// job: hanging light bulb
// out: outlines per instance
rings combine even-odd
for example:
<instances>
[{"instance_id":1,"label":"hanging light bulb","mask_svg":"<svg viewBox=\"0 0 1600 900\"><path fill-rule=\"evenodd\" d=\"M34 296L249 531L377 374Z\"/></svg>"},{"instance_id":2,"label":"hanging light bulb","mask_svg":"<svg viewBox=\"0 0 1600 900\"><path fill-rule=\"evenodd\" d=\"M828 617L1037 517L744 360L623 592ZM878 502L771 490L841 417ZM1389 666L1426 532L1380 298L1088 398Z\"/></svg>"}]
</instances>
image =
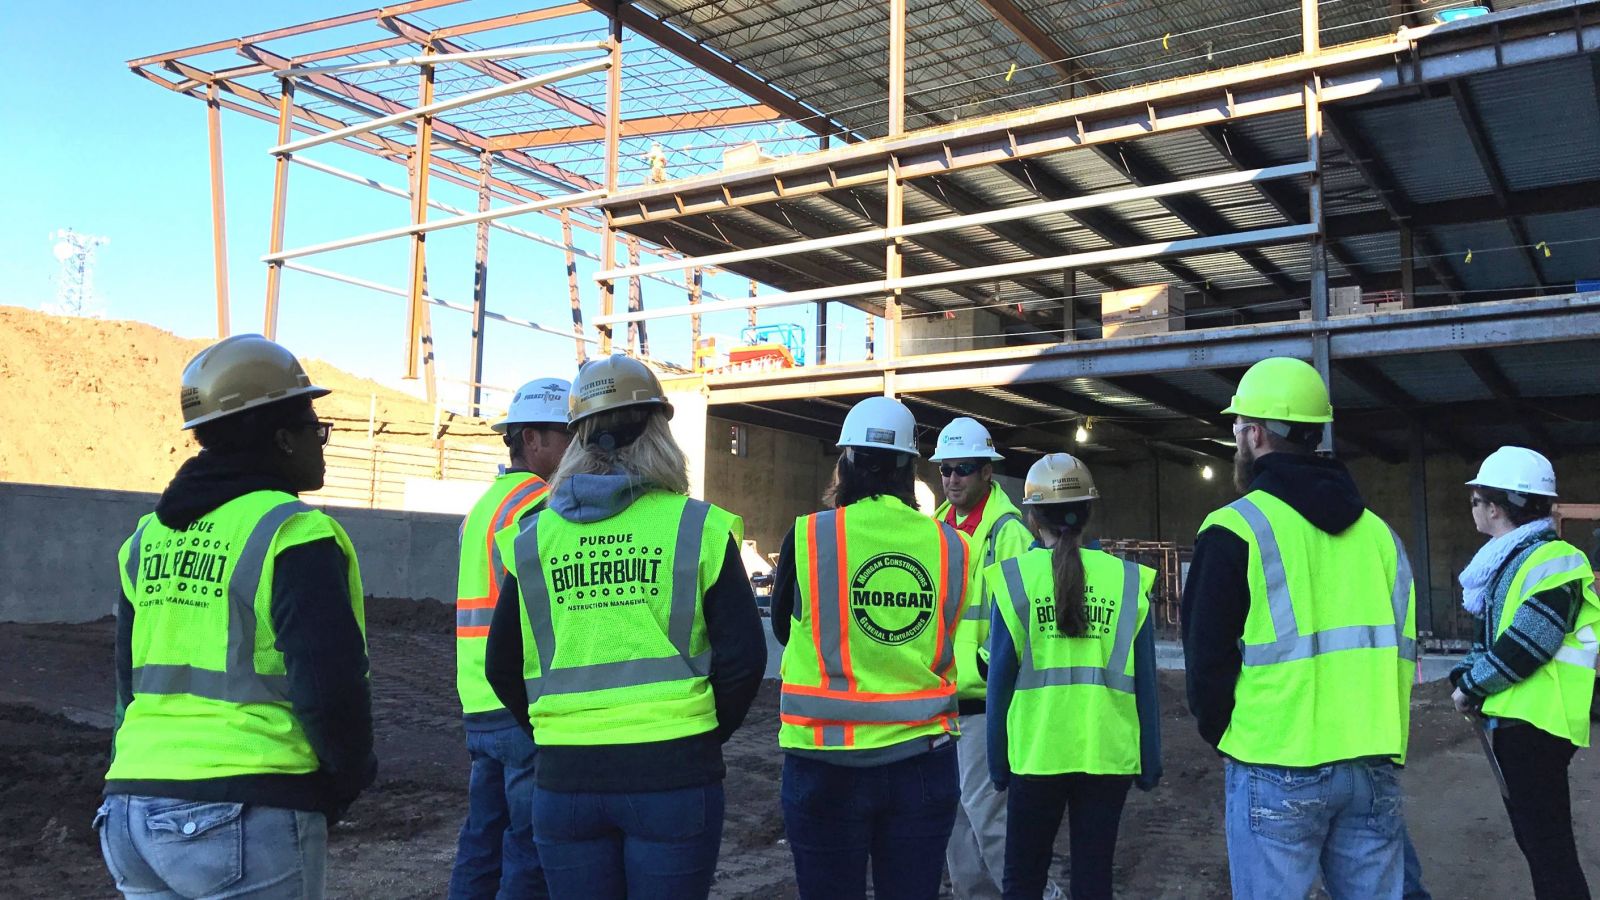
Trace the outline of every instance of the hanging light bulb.
<instances>
[{"instance_id":1,"label":"hanging light bulb","mask_svg":"<svg viewBox=\"0 0 1600 900\"><path fill-rule=\"evenodd\" d=\"M1211 481L1215 475L1213 467L1209 465L1205 465L1201 469L1200 473L1203 480Z\"/></svg>"},{"instance_id":2,"label":"hanging light bulb","mask_svg":"<svg viewBox=\"0 0 1600 900\"><path fill-rule=\"evenodd\" d=\"M1074 438L1077 443L1081 444L1088 441L1090 436L1088 429L1085 425L1081 424L1075 430Z\"/></svg>"}]
</instances>

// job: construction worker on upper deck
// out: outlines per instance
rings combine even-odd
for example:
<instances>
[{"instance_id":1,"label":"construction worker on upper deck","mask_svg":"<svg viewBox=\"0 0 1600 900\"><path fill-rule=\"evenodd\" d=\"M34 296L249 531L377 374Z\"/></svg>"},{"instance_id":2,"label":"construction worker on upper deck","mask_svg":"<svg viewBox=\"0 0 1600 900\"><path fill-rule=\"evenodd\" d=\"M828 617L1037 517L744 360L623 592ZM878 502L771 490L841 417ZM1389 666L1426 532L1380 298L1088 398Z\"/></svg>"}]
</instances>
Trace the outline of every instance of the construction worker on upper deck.
<instances>
[{"instance_id":1,"label":"construction worker on upper deck","mask_svg":"<svg viewBox=\"0 0 1600 900\"><path fill-rule=\"evenodd\" d=\"M962 798L945 858L956 900L998 900L1001 896L1005 856L1006 798L996 791L989 777L986 747L986 685L984 673L990 647L990 589L982 590L972 598L957 629L959 728L966 737L957 744ZM966 534L982 569L1025 554L1034 540L1020 513L994 479L994 463L1003 459L986 427L970 417L953 419L940 433L930 460L938 464L945 498L934 517ZM1061 890L1052 883L1045 896L1059 896Z\"/></svg>"},{"instance_id":2,"label":"construction worker on upper deck","mask_svg":"<svg viewBox=\"0 0 1600 900\"><path fill-rule=\"evenodd\" d=\"M940 890L942 852L948 844L961 794L954 739L958 733L957 682L960 666L976 663L958 661L953 636L979 576L965 534L918 511L915 498L916 422L909 408L891 397L873 396L858 402L845 417L837 444L842 450L821 512L800 517L782 545L774 577L772 625L775 638L783 645L779 743L785 754L782 795L785 830L794 859L800 897L818 900L865 897L869 863L875 896L883 900L932 900Z\"/></svg>"},{"instance_id":3,"label":"construction worker on upper deck","mask_svg":"<svg viewBox=\"0 0 1600 900\"><path fill-rule=\"evenodd\" d=\"M1235 416L1235 485L1245 496L1208 516L1202 523L1183 597L1182 617L1189 703L1202 736L1226 757L1226 829L1233 894L1239 899L1304 897L1319 876L1333 898L1401 898L1406 838L1396 772L1407 752L1410 696L1416 657L1414 591L1409 561L1399 538L1364 502L1344 465L1313 453L1333 415L1326 386L1315 369L1300 359L1266 358L1246 371L1226 412Z\"/></svg>"},{"instance_id":4,"label":"construction worker on upper deck","mask_svg":"<svg viewBox=\"0 0 1600 900\"><path fill-rule=\"evenodd\" d=\"M766 643L740 551L742 519L711 504L689 498L687 460L668 427L672 409L658 378L643 362L618 354L584 363L570 393L568 423L574 438L551 480L551 494L545 510L499 532L495 542L508 571L490 627L485 672L494 693L539 745L532 810L535 837L551 895L559 900L620 900L625 897L706 898L711 888L721 841L724 808L722 744L739 728L760 686L766 663Z\"/></svg>"},{"instance_id":5,"label":"construction worker on upper deck","mask_svg":"<svg viewBox=\"0 0 1600 900\"><path fill-rule=\"evenodd\" d=\"M542 509L549 492L548 482L571 441L566 418L570 381L549 376L528 382L515 392L505 418L492 425L509 450L509 464L467 514L461 526L456 625L457 683L471 764L467 816L461 828L449 890L450 899L548 896L534 841L531 819L535 746L495 695L484 675L487 634L506 569L494 546L495 534Z\"/></svg>"},{"instance_id":6,"label":"construction worker on upper deck","mask_svg":"<svg viewBox=\"0 0 1600 900\"><path fill-rule=\"evenodd\" d=\"M180 398L185 429L191 429L202 450L184 464L120 551L116 649L117 717L104 801L95 819L103 853L118 889L128 896L259 896L321 898L324 892L328 829L376 776L362 583L355 550L340 523L295 496L324 486L323 450L333 425L316 419L311 400L324 395L288 350L258 335L238 335L205 348L183 371Z\"/></svg>"},{"instance_id":7,"label":"construction worker on upper deck","mask_svg":"<svg viewBox=\"0 0 1600 900\"><path fill-rule=\"evenodd\" d=\"M1505 783L1504 801L1516 840L1526 859L1536 899L1585 898L1590 895L1575 841L1567 772L1577 748L1589 746L1600 611L1590 562L1578 548L1560 538L1552 507L1558 493L1554 470L1546 456L1527 448L1507 446L1493 452L1468 484L1472 519L1478 531L1490 537L1459 576L1465 609L1479 625L1472 651L1451 673L1456 708L1491 731L1493 752Z\"/></svg>"}]
</instances>

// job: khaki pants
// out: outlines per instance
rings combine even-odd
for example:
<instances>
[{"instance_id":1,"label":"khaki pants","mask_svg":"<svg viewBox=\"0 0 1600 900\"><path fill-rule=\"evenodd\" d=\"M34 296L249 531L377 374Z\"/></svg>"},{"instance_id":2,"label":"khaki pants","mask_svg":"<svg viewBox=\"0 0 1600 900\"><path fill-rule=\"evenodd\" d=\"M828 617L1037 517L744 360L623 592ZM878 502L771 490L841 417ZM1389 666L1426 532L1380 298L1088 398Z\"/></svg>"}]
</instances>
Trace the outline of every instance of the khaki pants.
<instances>
[{"instance_id":1,"label":"khaki pants","mask_svg":"<svg viewBox=\"0 0 1600 900\"><path fill-rule=\"evenodd\" d=\"M945 856L956 900L1001 900L1004 867L1006 826L1006 797L995 790L989 776L986 728L987 716L983 714L959 716L961 736L957 744L961 786L961 801ZM1044 895L1046 899L1063 897L1059 887L1050 881Z\"/></svg>"}]
</instances>

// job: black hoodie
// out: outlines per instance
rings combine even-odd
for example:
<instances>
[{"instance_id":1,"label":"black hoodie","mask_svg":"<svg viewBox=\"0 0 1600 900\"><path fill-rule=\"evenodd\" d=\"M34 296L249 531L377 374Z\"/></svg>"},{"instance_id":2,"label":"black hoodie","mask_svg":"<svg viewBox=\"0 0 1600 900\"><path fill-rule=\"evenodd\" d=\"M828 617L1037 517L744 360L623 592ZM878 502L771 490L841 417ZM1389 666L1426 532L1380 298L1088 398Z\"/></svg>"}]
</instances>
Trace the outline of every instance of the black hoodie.
<instances>
[{"instance_id":1,"label":"black hoodie","mask_svg":"<svg viewBox=\"0 0 1600 900\"><path fill-rule=\"evenodd\" d=\"M1241 538L1224 528L1212 527L1199 534L1183 594L1181 614L1188 700L1202 738L1216 746L1229 726L1234 705L1234 690L1242 666L1241 641L1249 607L1248 546ZM1260 490L1279 498L1317 528L1329 534L1340 534L1357 522L1366 507L1350 474L1340 461L1312 456L1272 453L1255 460L1250 490Z\"/></svg>"},{"instance_id":2,"label":"black hoodie","mask_svg":"<svg viewBox=\"0 0 1600 900\"><path fill-rule=\"evenodd\" d=\"M270 609L278 649L284 654L290 705L322 767L317 772L301 775L259 774L196 780L108 780L104 793L158 796L200 801L239 802L327 813L332 824L376 775L366 646L348 595L348 561L337 542L330 538L299 545L280 553L275 560ZM237 458L204 451L184 464L157 502L155 514L164 526L181 530L234 498L264 489L295 493L285 481ZM131 646L135 609L124 594L117 603L116 673L119 717L133 699L131 683Z\"/></svg>"}]
</instances>

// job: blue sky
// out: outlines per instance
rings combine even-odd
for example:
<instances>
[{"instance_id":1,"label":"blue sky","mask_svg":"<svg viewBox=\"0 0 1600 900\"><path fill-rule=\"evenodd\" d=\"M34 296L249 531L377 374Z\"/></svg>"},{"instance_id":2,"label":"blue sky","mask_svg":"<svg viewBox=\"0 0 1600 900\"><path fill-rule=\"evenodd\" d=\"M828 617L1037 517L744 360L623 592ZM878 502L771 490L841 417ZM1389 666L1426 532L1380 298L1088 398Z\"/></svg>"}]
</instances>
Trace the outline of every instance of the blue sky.
<instances>
[{"instance_id":1,"label":"blue sky","mask_svg":"<svg viewBox=\"0 0 1600 900\"><path fill-rule=\"evenodd\" d=\"M58 267L49 234L64 226L111 239L96 255L96 303L105 317L142 320L189 337L214 337L215 322L205 105L135 77L125 65L128 59L359 9L359 0L341 4L288 0L265 4L207 4L145 1L0 5L0 33L28 36L8 43L15 60L14 76L0 81L0 111L11 128L0 146L0 247L0 303L38 308L54 300ZM396 386L403 372L405 318L402 299L289 271L282 293L279 339L300 355L320 358ZM261 329L272 180L273 125L226 111L223 118L231 304L234 333ZM293 247L406 224L407 202L300 167L291 169L286 246ZM559 252L504 232L491 232L489 308L563 327L571 322L564 266ZM485 382L509 386L550 374L569 376L575 364L571 342L509 325L489 324ZM429 237L430 289L445 300L471 301L473 229L441 231ZM406 284L407 242L400 240L311 257L308 264L403 288ZM466 378L470 334L468 315L435 307L433 321L441 378ZM307 152L308 157L403 187L404 167L326 145ZM830 360L861 358L861 314L834 303ZM679 362L689 361L687 319L654 321L649 328L653 355ZM736 337L746 318L743 311L705 316L703 331ZM587 317L599 311L593 264L579 258L580 288ZM645 279L646 306L686 303L685 291ZM792 321L813 329L810 306L761 313L762 324ZM506 221L559 240L559 223L534 213ZM431 195L447 204L471 208L476 197L436 180ZM742 278L708 278L708 291L740 297L748 290ZM460 406L463 387L440 384L446 404ZM598 253L598 238L584 234L579 245Z\"/></svg>"}]
</instances>

